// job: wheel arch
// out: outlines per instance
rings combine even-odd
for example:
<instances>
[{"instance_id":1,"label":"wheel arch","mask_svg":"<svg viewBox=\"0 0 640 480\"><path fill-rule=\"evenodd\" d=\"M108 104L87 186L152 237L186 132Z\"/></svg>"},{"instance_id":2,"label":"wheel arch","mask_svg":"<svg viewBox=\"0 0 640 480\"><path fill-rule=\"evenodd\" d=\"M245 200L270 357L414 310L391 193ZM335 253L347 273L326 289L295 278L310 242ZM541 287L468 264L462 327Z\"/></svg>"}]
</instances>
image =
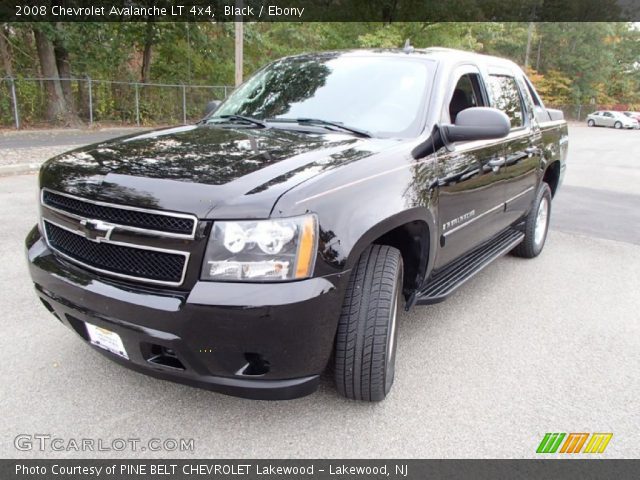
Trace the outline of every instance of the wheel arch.
<instances>
[{"instance_id":1,"label":"wheel arch","mask_svg":"<svg viewBox=\"0 0 640 480\"><path fill-rule=\"evenodd\" d=\"M398 249L402 255L404 267L403 293L407 297L420 286L433 262L435 240L434 235L436 231L434 222L430 212L425 208L415 208L394 215L379 222L364 233L354 245L349 254L347 263L350 267L356 264L363 251L370 245L387 245Z\"/></svg>"},{"instance_id":2,"label":"wheel arch","mask_svg":"<svg viewBox=\"0 0 640 480\"><path fill-rule=\"evenodd\" d=\"M544 172L543 177L543 182L547 183L551 190L552 197L554 197L559 185L560 180L561 168L561 164L560 160L555 160L547 166Z\"/></svg>"}]
</instances>

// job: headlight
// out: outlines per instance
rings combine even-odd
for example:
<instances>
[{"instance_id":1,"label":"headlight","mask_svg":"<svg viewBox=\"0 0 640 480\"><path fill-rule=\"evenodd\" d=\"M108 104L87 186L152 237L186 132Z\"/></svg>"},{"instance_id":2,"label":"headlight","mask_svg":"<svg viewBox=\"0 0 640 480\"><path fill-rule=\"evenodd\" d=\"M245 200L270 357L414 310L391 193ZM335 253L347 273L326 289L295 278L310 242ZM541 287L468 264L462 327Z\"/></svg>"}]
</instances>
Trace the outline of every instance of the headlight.
<instances>
[{"instance_id":1,"label":"headlight","mask_svg":"<svg viewBox=\"0 0 640 480\"><path fill-rule=\"evenodd\" d=\"M201 274L201 280L224 281L280 281L309 278L312 274L316 255L318 226L315 215L306 215L298 217L253 221L218 221L214 222L207 246Z\"/></svg>"}]
</instances>

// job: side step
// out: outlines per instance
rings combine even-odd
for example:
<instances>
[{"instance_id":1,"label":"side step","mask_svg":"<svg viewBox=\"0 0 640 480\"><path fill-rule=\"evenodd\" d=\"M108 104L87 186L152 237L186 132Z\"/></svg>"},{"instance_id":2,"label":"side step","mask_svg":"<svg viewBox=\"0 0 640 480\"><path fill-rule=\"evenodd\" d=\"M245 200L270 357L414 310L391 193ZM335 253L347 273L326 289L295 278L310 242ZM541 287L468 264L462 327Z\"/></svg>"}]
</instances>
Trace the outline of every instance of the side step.
<instances>
[{"instance_id":1,"label":"side step","mask_svg":"<svg viewBox=\"0 0 640 480\"><path fill-rule=\"evenodd\" d=\"M446 266L431 277L426 285L417 295L416 304L434 304L442 301L459 287L494 260L507 253L520 243L524 237L524 233L510 228Z\"/></svg>"}]
</instances>

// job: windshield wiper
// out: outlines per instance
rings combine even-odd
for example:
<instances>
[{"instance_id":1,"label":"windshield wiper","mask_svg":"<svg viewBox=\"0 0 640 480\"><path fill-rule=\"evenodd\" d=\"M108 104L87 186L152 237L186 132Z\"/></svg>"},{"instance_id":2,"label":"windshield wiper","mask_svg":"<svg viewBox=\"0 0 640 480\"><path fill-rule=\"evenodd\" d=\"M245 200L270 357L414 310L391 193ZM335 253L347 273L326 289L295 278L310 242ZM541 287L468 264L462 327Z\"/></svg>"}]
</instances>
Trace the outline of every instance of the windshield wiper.
<instances>
[{"instance_id":1,"label":"windshield wiper","mask_svg":"<svg viewBox=\"0 0 640 480\"><path fill-rule=\"evenodd\" d=\"M207 123L218 119L236 121L242 121L246 123L250 123L263 128L269 128L267 124L261 120L246 116L240 115L231 114L229 115L223 115L207 119Z\"/></svg>"},{"instance_id":2,"label":"windshield wiper","mask_svg":"<svg viewBox=\"0 0 640 480\"><path fill-rule=\"evenodd\" d=\"M331 130L337 129L355 134L364 137L371 138L372 134L370 132L354 127L343 125L342 123L320 119L310 118L273 118L267 120L270 122L294 122L303 125L311 125L325 127Z\"/></svg>"}]
</instances>

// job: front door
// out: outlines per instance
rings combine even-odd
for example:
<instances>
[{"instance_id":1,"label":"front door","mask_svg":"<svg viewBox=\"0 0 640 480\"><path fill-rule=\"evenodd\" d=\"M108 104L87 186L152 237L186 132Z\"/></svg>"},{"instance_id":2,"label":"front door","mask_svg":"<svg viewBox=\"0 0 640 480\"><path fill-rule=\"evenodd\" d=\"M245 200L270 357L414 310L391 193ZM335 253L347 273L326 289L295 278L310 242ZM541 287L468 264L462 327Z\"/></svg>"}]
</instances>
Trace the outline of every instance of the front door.
<instances>
[{"instance_id":1,"label":"front door","mask_svg":"<svg viewBox=\"0 0 640 480\"><path fill-rule=\"evenodd\" d=\"M494 235L507 226L504 210L505 198L503 188L506 178L504 148L504 140L462 142L454 144L452 151L445 151L438 154L439 176L439 236L440 246L434 267L438 269ZM455 123L455 118L458 113L466 108L477 106L488 106L488 96L478 69L470 65L466 65L457 69L452 83L455 87L449 96L448 111L443 112L443 123Z\"/></svg>"}]
</instances>

